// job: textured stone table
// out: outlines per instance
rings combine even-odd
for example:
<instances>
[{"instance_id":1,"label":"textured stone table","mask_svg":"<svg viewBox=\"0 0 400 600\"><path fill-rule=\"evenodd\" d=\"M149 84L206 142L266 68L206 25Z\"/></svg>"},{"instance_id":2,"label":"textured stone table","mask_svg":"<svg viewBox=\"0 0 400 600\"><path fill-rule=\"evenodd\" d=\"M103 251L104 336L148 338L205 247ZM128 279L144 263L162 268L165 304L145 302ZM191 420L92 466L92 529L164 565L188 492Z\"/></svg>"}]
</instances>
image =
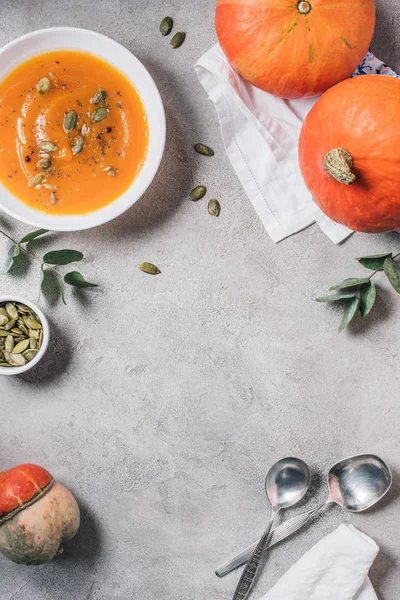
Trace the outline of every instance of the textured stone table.
<instances>
[{"instance_id":1,"label":"textured stone table","mask_svg":"<svg viewBox=\"0 0 400 600\"><path fill-rule=\"evenodd\" d=\"M341 277L363 273L353 257L400 247L400 237L356 235L337 248L314 226L276 246L270 241L225 157L214 110L196 81L193 62L216 40L213 28L214 0L181 1L143 0L49 1L1 0L0 44L44 26L65 25L87 27L113 37L137 55L156 80L166 107L168 131L167 151L155 183L133 209L112 224L86 233L51 235L52 248L73 247L85 252L84 274L102 286L84 295L68 295L68 307L44 305L53 323L52 349L45 364L25 377L1 378L0 469L28 460L44 465L76 494L82 509L82 530L66 548L64 557L45 567L20 567L0 558L0 596L2 600L167 600L230 599L238 575L217 580L213 567L255 537L268 517L262 482L268 465L284 455L295 454L308 461L316 474L314 490L322 499L325 473L332 462L353 453L376 452L400 472L399 424L400 410L399 348L400 300L379 276L380 298L371 319L337 335L338 314L311 299ZM382 549L370 575L381 600L398 600L398 563L400 556L399 485L378 508L350 520L376 539ZM334 508L307 530L274 551L253 597L257 598L316 541L349 517ZM378 0L378 25L373 50L393 66L400 69L400 8L396 0ZM32 266L0 280L0 293L8 291L36 298L38 271ZM158 32L159 22L167 13L174 17L177 29L187 31L186 44L174 52ZM193 204L186 198L192 186L204 182L223 207L218 220L208 215L205 200ZM193 153L192 144L200 140L213 146L217 154L211 161ZM140 272L135 265L145 260L158 264L163 274L153 278ZM1 224L20 234L30 229L10 220ZM40 250L48 247L44 240L37 245ZM8 245L0 239L2 255Z\"/></svg>"}]
</instances>

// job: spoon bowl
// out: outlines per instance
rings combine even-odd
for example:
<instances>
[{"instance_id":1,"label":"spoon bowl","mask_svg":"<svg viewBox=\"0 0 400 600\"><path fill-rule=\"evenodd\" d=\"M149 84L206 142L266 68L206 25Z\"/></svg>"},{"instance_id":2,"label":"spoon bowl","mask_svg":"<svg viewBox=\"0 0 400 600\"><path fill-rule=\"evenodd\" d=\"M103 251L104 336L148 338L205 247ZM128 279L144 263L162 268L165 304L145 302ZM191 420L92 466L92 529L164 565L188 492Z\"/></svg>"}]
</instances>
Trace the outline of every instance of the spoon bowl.
<instances>
[{"instance_id":1,"label":"spoon bowl","mask_svg":"<svg viewBox=\"0 0 400 600\"><path fill-rule=\"evenodd\" d=\"M310 470L306 463L300 459L292 457L288 457L280 460L273 465L267 474L265 482L265 488L266 494L272 506L278 510L288 508L299 502L304 496L309 488L311 481L311 475Z\"/></svg>"},{"instance_id":2,"label":"spoon bowl","mask_svg":"<svg viewBox=\"0 0 400 600\"><path fill-rule=\"evenodd\" d=\"M329 501L334 502L351 512L361 512L368 509L381 499L390 489L392 482L392 475L390 469L384 461L375 455L369 454L350 457L340 461L331 468L328 475L328 484L330 495Z\"/></svg>"}]
</instances>

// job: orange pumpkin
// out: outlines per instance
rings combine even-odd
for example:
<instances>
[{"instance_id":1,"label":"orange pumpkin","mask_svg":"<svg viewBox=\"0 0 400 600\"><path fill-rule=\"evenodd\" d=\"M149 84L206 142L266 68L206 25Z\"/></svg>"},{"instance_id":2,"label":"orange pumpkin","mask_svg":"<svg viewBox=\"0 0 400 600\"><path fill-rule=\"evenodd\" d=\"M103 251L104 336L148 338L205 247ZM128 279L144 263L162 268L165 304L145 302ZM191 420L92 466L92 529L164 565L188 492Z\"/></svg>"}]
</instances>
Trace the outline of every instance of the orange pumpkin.
<instances>
[{"instance_id":1,"label":"orange pumpkin","mask_svg":"<svg viewBox=\"0 0 400 600\"><path fill-rule=\"evenodd\" d=\"M54 480L50 473L43 468L33 464L23 464L0 473L0 552L15 563L21 564L38 565L46 563L63 552L63 543L72 539L79 529L80 517L79 508L74 498L67 488Z\"/></svg>"},{"instance_id":2,"label":"orange pumpkin","mask_svg":"<svg viewBox=\"0 0 400 600\"><path fill-rule=\"evenodd\" d=\"M337 83L351 75L366 54L373 35L375 23L375 0L310 0L306 1L286 0L218 0L216 11L216 30L220 44L230 63L242 77L255 86L274 95L286 98L300 98L318 95Z\"/></svg>"},{"instance_id":3,"label":"orange pumpkin","mask_svg":"<svg viewBox=\"0 0 400 600\"><path fill-rule=\"evenodd\" d=\"M372 233L390 231L400 228L400 79L381 75L365 75L344 81L327 91L312 108L304 122L299 141L299 163L306 184L317 204L330 218L354 230Z\"/></svg>"}]
</instances>

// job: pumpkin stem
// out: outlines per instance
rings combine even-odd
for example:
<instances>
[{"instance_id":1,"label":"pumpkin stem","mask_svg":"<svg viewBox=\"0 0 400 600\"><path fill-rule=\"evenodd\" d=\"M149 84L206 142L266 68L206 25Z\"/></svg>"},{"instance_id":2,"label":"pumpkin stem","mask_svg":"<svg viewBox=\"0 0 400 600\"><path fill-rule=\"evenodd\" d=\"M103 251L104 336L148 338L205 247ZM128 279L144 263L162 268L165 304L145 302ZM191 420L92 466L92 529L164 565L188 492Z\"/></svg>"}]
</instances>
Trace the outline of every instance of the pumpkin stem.
<instances>
[{"instance_id":1,"label":"pumpkin stem","mask_svg":"<svg viewBox=\"0 0 400 600\"><path fill-rule=\"evenodd\" d=\"M351 185L355 181L356 177L354 173L350 170L353 164L353 159L349 152L341 148L336 148L326 154L324 160L324 165L329 174L340 183L347 185Z\"/></svg>"},{"instance_id":2,"label":"pumpkin stem","mask_svg":"<svg viewBox=\"0 0 400 600\"><path fill-rule=\"evenodd\" d=\"M304 0L300 0L297 4L297 8L300 13L303 14L307 14L311 11L312 7L310 3L309 2Z\"/></svg>"}]
</instances>

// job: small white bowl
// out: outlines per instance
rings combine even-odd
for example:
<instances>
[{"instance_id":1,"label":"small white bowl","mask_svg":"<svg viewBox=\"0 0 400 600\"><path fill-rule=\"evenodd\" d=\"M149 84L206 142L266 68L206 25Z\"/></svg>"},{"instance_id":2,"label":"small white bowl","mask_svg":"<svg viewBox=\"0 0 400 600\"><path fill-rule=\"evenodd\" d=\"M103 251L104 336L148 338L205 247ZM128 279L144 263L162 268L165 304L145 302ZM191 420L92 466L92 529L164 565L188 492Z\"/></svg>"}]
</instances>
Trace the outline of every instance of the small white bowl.
<instances>
[{"instance_id":1,"label":"small white bowl","mask_svg":"<svg viewBox=\"0 0 400 600\"><path fill-rule=\"evenodd\" d=\"M36 365L42 359L45 354L49 344L50 332L49 322L41 309L30 301L20 296L14 296L0 296L0 305L6 302L13 302L24 305L32 309L37 315L43 327L43 338L42 345L35 358L31 361L20 367L0 367L0 375L17 375L26 372Z\"/></svg>"},{"instance_id":2,"label":"small white bowl","mask_svg":"<svg viewBox=\"0 0 400 600\"><path fill-rule=\"evenodd\" d=\"M54 231L75 231L91 228L105 223L119 216L134 204L144 193L156 175L164 150L166 130L165 115L161 97L151 76L139 60L130 52L118 43L103 35L85 29L62 27L57 27L36 31L18 38L0 49L0 81L19 64L35 55L59 49L73 49L93 54L112 65L125 75L139 94L148 117L149 135L149 143L147 156L140 172L126 192L108 205L96 211L81 215L50 215L30 207L11 194L0 183L0 208L13 217L29 225Z\"/></svg>"}]
</instances>

